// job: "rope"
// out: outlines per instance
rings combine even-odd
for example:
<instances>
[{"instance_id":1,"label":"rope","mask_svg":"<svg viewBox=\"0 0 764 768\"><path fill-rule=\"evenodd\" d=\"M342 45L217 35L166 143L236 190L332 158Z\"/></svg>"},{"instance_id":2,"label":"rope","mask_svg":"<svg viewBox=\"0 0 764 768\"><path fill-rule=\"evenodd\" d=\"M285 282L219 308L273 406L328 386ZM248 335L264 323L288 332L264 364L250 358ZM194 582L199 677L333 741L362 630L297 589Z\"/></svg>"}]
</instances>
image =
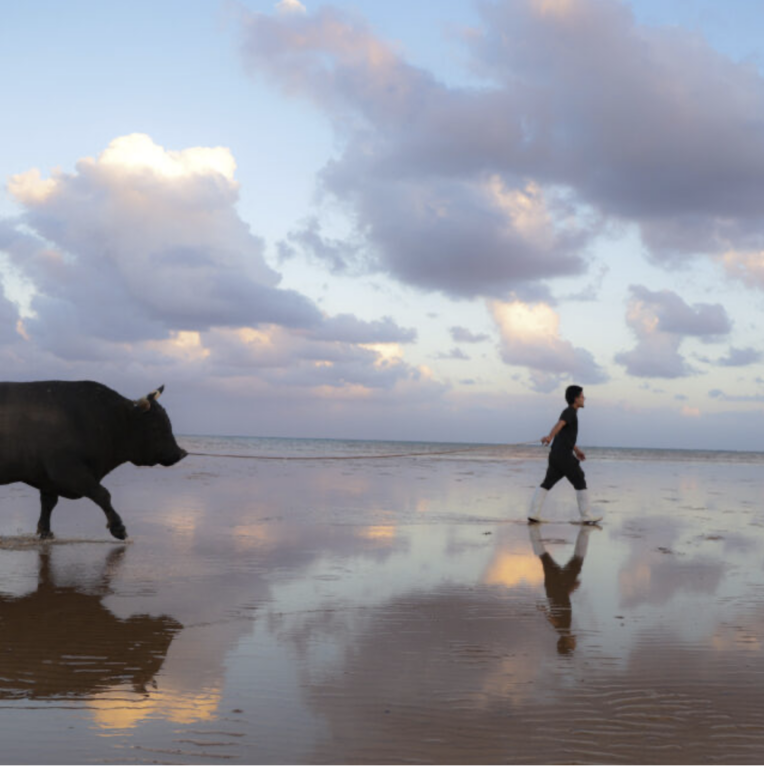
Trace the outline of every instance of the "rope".
<instances>
[{"instance_id":1,"label":"rope","mask_svg":"<svg viewBox=\"0 0 764 768\"><path fill-rule=\"evenodd\" d=\"M412 452L406 453L350 455L338 456L275 456L209 453L188 451L188 455L193 456L238 459L246 459L264 461L320 461L355 460L366 459L370 460L411 457L437 456L478 451L483 451L489 446L474 446L467 448L440 451ZM499 448L514 447L537 444L539 440L533 440L519 443L490 446Z\"/></svg>"}]
</instances>

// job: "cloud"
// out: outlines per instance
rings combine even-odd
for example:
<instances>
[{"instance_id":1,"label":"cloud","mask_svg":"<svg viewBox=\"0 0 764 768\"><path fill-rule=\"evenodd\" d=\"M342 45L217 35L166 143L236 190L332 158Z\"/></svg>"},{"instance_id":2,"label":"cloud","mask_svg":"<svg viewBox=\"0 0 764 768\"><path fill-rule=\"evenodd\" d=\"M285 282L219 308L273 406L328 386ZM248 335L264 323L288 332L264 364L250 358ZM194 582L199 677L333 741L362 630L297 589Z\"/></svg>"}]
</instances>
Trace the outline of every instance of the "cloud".
<instances>
[{"instance_id":1,"label":"cloud","mask_svg":"<svg viewBox=\"0 0 764 768\"><path fill-rule=\"evenodd\" d=\"M720 389L716 388L709 391L708 393L709 397L718 400L729 402L760 403L764 401L764 394L744 395L732 395L727 393Z\"/></svg>"},{"instance_id":2,"label":"cloud","mask_svg":"<svg viewBox=\"0 0 764 768\"><path fill-rule=\"evenodd\" d=\"M488 115L500 105L476 93L449 90L424 71L408 64L394 47L377 38L364 21L324 7L315 14L289 18L250 14L244 26L244 54L249 71L271 77L289 93L309 97L334 123L344 145L341 156L327 165L320 176L321 189L350 206L356 229L355 238L368 243L366 249L325 240L315 220L290 234L290 242L331 264L334 269L359 268L387 272L401 281L454 296L506 296L510 290L539 293L538 282L552 276L580 274L586 268L583 253L594 229L582 208L571 201L566 189L540 185L500 163L470 157L478 146L470 137L475 121L488 120L498 137L505 129ZM444 146L434 162L425 155L442 144L442 135L462 137L469 147Z\"/></svg>"},{"instance_id":3,"label":"cloud","mask_svg":"<svg viewBox=\"0 0 764 768\"><path fill-rule=\"evenodd\" d=\"M618 353L615 357L615 361L624 366L630 375L639 377L676 378L689 376L697 371L688 365L678 350L682 339L675 336L662 335L641 339L636 348L630 351Z\"/></svg>"},{"instance_id":4,"label":"cloud","mask_svg":"<svg viewBox=\"0 0 764 768\"><path fill-rule=\"evenodd\" d=\"M480 34L471 37L475 65L509 95L526 125L523 157L532 173L572 186L582 198L605 213L637 222L655 258L664 259L717 251L724 242L761 238L764 155L756 127L764 116L764 82L755 65L730 61L696 33L676 27L638 26L628 5L604 0L582 0L569 5L566 13L549 13L546 3L508 2L482 5L485 25Z\"/></svg>"},{"instance_id":5,"label":"cloud","mask_svg":"<svg viewBox=\"0 0 764 768\"><path fill-rule=\"evenodd\" d=\"M717 360L716 364L728 367L744 367L762 362L763 356L761 351L750 347L742 349L740 348L730 347L728 355Z\"/></svg>"},{"instance_id":6,"label":"cloud","mask_svg":"<svg viewBox=\"0 0 764 768\"><path fill-rule=\"evenodd\" d=\"M301 226L289 232L286 241L281 241L278 246L282 258L288 258L294 255L297 248L320 263L332 273L341 274L355 271L358 265L363 259L363 253L359 245L335 238L329 238L323 235L321 225L317 217L309 217Z\"/></svg>"},{"instance_id":7,"label":"cloud","mask_svg":"<svg viewBox=\"0 0 764 768\"><path fill-rule=\"evenodd\" d=\"M522 366L531 369L531 386L538 391L548 392L558 387L563 379L574 379L584 384L605 382L608 377L587 350L575 347L569 342L561 338L559 328L560 322L558 314L548 305L543 303L529 304L516 300L511 302L491 302L490 309L501 335L501 355L504 362L510 365Z\"/></svg>"},{"instance_id":8,"label":"cloud","mask_svg":"<svg viewBox=\"0 0 764 768\"><path fill-rule=\"evenodd\" d=\"M37 291L31 303L36 316L27 322L28 331L56 349L68 338L91 339L120 343L166 337L170 330L205 330L211 327L276 323L292 327L310 327L321 323L321 314L311 301L296 292L277 288L281 277L264 262L263 244L237 214L238 184L234 179L235 161L225 148L192 148L177 152L163 149L145 135L135 134L115 139L99 157L80 159L73 174L58 172L46 180L35 170L11 178L7 189L26 210L18 223L28 235L12 238L6 233L0 245Z\"/></svg>"},{"instance_id":9,"label":"cloud","mask_svg":"<svg viewBox=\"0 0 764 768\"><path fill-rule=\"evenodd\" d=\"M637 337L639 343L633 350L617 354L614 360L625 367L630 375L663 378L678 378L695 373L678 350L686 336L696 337L704 341L714 341L717 337L727 335L731 330L731 324L723 306L701 303L690 306L674 292L666 290L654 292L642 286L632 285L626 320L628 324Z\"/></svg>"},{"instance_id":10,"label":"cloud","mask_svg":"<svg viewBox=\"0 0 764 768\"><path fill-rule=\"evenodd\" d=\"M740 251L730 250L722 255L720 261L729 276L740 281L750 287L764 290L764 250L750 251Z\"/></svg>"},{"instance_id":11,"label":"cloud","mask_svg":"<svg viewBox=\"0 0 764 768\"><path fill-rule=\"evenodd\" d=\"M279 287L281 276L265 262L263 243L237 214L238 187L235 160L228 149L198 147L175 152L159 146L147 136L137 134L116 139L98 157L79 160L73 173L56 172L46 180L35 170L11 178L8 189L25 211L18 219L0 221L0 249L32 290L31 309L21 319L17 307L0 294L0 358L6 378L96 378L122 389L131 382L171 380L186 390L200 380L227 393L240 386L250 397L296 402L302 396L315 403L382 402L387 409L396 397L402 410L427 400L434 404L449 390L426 369L406 363L401 346L416 341L416 330L399 326L391 316L366 321L351 314L325 315L303 294Z\"/></svg>"},{"instance_id":12,"label":"cloud","mask_svg":"<svg viewBox=\"0 0 764 768\"><path fill-rule=\"evenodd\" d=\"M17 306L7 298L3 289L2 284L0 284L0 344L12 343L18 340L19 336L19 323L20 319Z\"/></svg>"},{"instance_id":13,"label":"cloud","mask_svg":"<svg viewBox=\"0 0 764 768\"><path fill-rule=\"evenodd\" d=\"M587 246L608 221L636 223L653 259L668 262L702 253L717 257L733 249L764 251L764 149L758 131L764 117L764 79L753 64L738 64L718 52L694 31L638 25L627 4L602 0L555 4L530 0L480 3L481 25L464 34L474 76L484 81L476 87L450 87L408 61L397 47L379 38L363 20L326 7L313 14L245 17L243 51L250 72L271 79L291 95L308 98L334 123L342 151L321 173L321 188L347 205L369 250L360 256L364 268L385 271L404 282L455 296L488 296L502 299L519 290L528 301L541 280L585 272Z\"/></svg>"},{"instance_id":14,"label":"cloud","mask_svg":"<svg viewBox=\"0 0 764 768\"><path fill-rule=\"evenodd\" d=\"M490 336L487 334L476 334L465 328L460 326L454 326L449 329L452 339L458 343L478 343L489 340Z\"/></svg>"},{"instance_id":15,"label":"cloud","mask_svg":"<svg viewBox=\"0 0 764 768\"><path fill-rule=\"evenodd\" d=\"M417 387L435 399L447 390L424 369L412 366L405 362L399 343L382 340L400 336L409 341L409 335L390 322L362 323L351 316L341 316L332 333L332 318L328 319L321 339L308 332L272 325L256 328L215 328L202 333L188 332L174 333L170 340L153 342L133 350L143 362L170 369L178 366L185 377L245 382L253 395L285 396L299 392L314 398L339 397L372 399L376 393L409 387L408 396L418 397ZM365 339L364 343L356 343L356 339Z\"/></svg>"},{"instance_id":16,"label":"cloud","mask_svg":"<svg viewBox=\"0 0 764 768\"><path fill-rule=\"evenodd\" d=\"M319 340L325 340L357 344L406 343L414 342L418 336L415 329L403 329L388 316L376 321L365 322L350 314L342 314L331 317L325 317L318 327L308 332L309 337Z\"/></svg>"},{"instance_id":17,"label":"cloud","mask_svg":"<svg viewBox=\"0 0 764 768\"><path fill-rule=\"evenodd\" d=\"M578 292L561 297L560 300L567 301L594 302L599 300L600 295L605 278L611 269L605 265L600 268L592 281Z\"/></svg>"},{"instance_id":18,"label":"cloud","mask_svg":"<svg viewBox=\"0 0 764 768\"><path fill-rule=\"evenodd\" d=\"M424 290L436 290L453 297L491 296L501 298L514 291L530 296L539 290L535 284L549 277L579 274L585 267L578 252L587 239L574 225L559 232L549 223L550 236L539 237L540 226L523 230L517 222L522 216L520 202L514 214L507 210L514 204L505 198L525 199L527 191L499 188L490 180L405 179L375 178L375 172L352 160L344 164L335 164L323 173L324 188L341 198L352 196L358 230L367 236L371 249L356 266L384 272L401 281ZM546 203L532 190L529 206L543 207Z\"/></svg>"},{"instance_id":19,"label":"cloud","mask_svg":"<svg viewBox=\"0 0 764 768\"><path fill-rule=\"evenodd\" d=\"M696 303L691 308L674 292L667 290L653 292L643 286L633 285L629 287L633 298L641 310L638 321L645 330L674 334L697 336L708 340L715 336L728 334L731 330L731 324L724 308L721 304Z\"/></svg>"},{"instance_id":20,"label":"cloud","mask_svg":"<svg viewBox=\"0 0 764 768\"><path fill-rule=\"evenodd\" d=\"M276 6L276 9L279 14L303 14L307 12L305 6L298 0L279 0Z\"/></svg>"},{"instance_id":21,"label":"cloud","mask_svg":"<svg viewBox=\"0 0 764 768\"><path fill-rule=\"evenodd\" d=\"M453 347L449 352L445 353L441 352L434 356L437 360L450 360L469 361L470 357L457 347Z\"/></svg>"}]
</instances>

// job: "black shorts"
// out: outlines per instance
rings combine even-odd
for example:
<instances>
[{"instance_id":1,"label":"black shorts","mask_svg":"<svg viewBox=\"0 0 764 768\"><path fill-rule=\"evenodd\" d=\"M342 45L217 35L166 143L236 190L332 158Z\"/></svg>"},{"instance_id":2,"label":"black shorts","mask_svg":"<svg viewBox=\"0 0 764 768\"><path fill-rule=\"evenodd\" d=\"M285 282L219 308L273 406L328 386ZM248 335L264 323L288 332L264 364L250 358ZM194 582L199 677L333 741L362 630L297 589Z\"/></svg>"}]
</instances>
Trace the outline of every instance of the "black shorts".
<instances>
[{"instance_id":1,"label":"black shorts","mask_svg":"<svg viewBox=\"0 0 764 768\"><path fill-rule=\"evenodd\" d=\"M563 477L567 478L576 490L584 490L587 488L584 474L579 461L573 454L567 455L556 455L550 452L548 467L545 479L541 484L542 489L550 490Z\"/></svg>"}]
</instances>

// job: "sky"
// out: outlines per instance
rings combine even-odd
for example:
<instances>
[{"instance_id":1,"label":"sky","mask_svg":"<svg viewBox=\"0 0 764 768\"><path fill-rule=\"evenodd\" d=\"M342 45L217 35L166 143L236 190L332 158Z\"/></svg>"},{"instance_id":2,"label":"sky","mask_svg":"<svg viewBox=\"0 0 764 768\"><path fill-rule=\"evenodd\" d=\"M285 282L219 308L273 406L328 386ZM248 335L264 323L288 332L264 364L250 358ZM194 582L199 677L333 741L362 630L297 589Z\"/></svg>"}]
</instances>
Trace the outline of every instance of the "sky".
<instances>
[{"instance_id":1,"label":"sky","mask_svg":"<svg viewBox=\"0 0 764 768\"><path fill-rule=\"evenodd\" d=\"M136 0L126 3L91 0L0 0L0 271L0 362L5 380L96 379L133 398L166 384L164 400L178 434L199 434L518 443L540 438L557 422L568 384L582 385L588 400L580 421L580 445L763 451L764 345L757 327L764 303L764 5L754 0L417 0L314 0Z\"/></svg>"}]
</instances>

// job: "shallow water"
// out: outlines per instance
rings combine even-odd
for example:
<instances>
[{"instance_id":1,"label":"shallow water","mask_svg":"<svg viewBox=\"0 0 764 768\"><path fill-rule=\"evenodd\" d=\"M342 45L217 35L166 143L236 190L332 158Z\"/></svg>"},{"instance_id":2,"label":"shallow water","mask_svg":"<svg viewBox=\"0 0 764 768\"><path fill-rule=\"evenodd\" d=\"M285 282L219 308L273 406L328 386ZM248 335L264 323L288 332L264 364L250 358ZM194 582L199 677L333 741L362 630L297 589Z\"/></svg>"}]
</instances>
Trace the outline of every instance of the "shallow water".
<instances>
[{"instance_id":1,"label":"shallow water","mask_svg":"<svg viewBox=\"0 0 764 768\"><path fill-rule=\"evenodd\" d=\"M38 512L36 494L23 486L0 487L0 732L3 763L379 763L417 762L760 763L764 750L764 519L760 511L762 456L591 451L585 467L594 507L606 514L602 529L575 526L575 493L562 483L549 496L544 515L555 522L529 527L524 521L528 500L544 472L543 451L484 447L458 454L382 459L373 455L433 450L438 446L186 438L180 442L191 451L301 457L295 460L241 460L191 456L173 469L118 468L106 481L131 536L126 544L109 539L102 512L88 502L61 502L52 515L56 541L40 544L32 536ZM361 457L341 461L312 458L331 454Z\"/></svg>"}]
</instances>

